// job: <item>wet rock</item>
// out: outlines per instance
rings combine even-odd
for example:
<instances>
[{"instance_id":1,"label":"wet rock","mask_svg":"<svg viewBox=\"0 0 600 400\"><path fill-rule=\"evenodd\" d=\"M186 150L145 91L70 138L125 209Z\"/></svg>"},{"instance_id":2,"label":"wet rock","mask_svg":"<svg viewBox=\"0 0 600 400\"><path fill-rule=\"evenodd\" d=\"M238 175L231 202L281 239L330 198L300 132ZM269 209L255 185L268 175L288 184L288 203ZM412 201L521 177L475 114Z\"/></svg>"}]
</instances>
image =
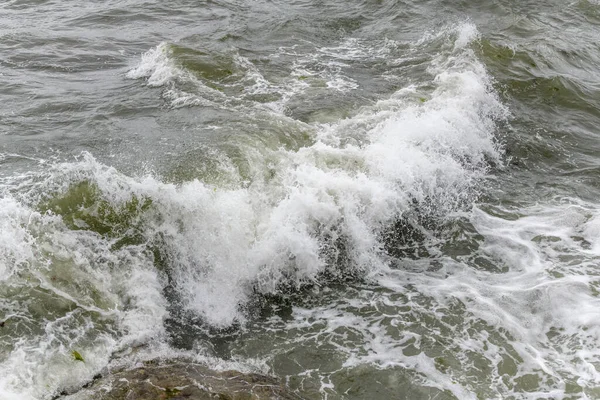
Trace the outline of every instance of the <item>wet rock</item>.
<instances>
[{"instance_id":1,"label":"wet rock","mask_svg":"<svg viewBox=\"0 0 600 400\"><path fill-rule=\"evenodd\" d=\"M265 399L302 400L299 396L291 392L276 379L265 375L251 373L247 374L235 371L216 372L200 364L182 362L164 364L148 363L141 367L128 370L114 371L93 381L88 387L63 399L68 400L161 400L165 399L182 400L261 400Z\"/></svg>"}]
</instances>

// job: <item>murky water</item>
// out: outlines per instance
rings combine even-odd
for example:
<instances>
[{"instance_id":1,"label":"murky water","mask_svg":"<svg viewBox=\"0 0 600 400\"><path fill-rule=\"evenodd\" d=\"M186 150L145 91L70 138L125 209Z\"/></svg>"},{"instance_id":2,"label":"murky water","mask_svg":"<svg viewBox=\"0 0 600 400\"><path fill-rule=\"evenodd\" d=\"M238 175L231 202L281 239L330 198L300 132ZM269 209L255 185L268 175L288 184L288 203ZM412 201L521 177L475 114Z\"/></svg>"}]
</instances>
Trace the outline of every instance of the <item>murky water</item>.
<instances>
[{"instance_id":1,"label":"murky water","mask_svg":"<svg viewBox=\"0 0 600 400\"><path fill-rule=\"evenodd\" d=\"M5 1L0 10L0 399L46 399L72 395L109 365L130 365L156 357L186 357L217 367L272 373L306 399L600 399L600 129L600 5L597 1L553 2L479 1L475 2L317 1L276 2L262 1L165 2L132 0L99 2Z\"/></svg>"}]
</instances>

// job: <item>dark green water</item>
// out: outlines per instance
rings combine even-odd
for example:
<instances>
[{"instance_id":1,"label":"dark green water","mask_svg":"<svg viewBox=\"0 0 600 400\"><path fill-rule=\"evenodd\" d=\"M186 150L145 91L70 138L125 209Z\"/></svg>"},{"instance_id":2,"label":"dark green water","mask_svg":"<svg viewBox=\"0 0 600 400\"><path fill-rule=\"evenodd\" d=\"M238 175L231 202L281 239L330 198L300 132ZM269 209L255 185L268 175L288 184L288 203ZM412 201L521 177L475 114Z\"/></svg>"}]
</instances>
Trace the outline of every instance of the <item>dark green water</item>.
<instances>
[{"instance_id":1,"label":"dark green water","mask_svg":"<svg viewBox=\"0 0 600 400\"><path fill-rule=\"evenodd\" d=\"M72 2L68 1L4 1L0 6L0 399L90 398L78 390L107 367L161 357L186 357L212 366L272 374L306 399L600 399L600 46L600 2L500 1L450 2L349 1L244 2L140 1Z\"/></svg>"}]
</instances>

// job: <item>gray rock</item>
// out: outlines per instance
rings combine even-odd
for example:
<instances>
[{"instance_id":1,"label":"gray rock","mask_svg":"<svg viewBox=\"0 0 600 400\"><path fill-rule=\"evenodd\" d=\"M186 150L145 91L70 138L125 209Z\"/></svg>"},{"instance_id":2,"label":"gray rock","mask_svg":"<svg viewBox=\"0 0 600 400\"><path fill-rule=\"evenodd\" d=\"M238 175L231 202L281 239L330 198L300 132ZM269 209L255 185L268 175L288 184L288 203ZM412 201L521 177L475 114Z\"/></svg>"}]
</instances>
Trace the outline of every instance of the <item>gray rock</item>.
<instances>
[{"instance_id":1,"label":"gray rock","mask_svg":"<svg viewBox=\"0 0 600 400\"><path fill-rule=\"evenodd\" d=\"M286 389L276 378L258 374L233 371L217 372L199 364L178 361L164 364L153 362L147 363L142 367L126 370L114 371L95 380L86 388L62 399L68 400L158 400L169 399L176 400L261 400L266 399L301 400L302 398Z\"/></svg>"}]
</instances>

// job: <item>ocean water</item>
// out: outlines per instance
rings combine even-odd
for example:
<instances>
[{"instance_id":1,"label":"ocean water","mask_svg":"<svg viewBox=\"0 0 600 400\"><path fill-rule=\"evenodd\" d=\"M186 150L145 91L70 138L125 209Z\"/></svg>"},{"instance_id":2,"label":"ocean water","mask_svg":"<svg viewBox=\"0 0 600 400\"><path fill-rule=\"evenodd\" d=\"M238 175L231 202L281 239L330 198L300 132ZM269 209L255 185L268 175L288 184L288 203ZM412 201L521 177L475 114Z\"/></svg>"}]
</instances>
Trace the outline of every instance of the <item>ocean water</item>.
<instances>
[{"instance_id":1,"label":"ocean water","mask_svg":"<svg viewBox=\"0 0 600 400\"><path fill-rule=\"evenodd\" d=\"M144 360L181 357L213 367L272 374L305 399L600 399L600 3L596 1L347 1L98 1L8 0L0 3L0 399L90 399L81 388L112 366L134 366Z\"/></svg>"}]
</instances>

